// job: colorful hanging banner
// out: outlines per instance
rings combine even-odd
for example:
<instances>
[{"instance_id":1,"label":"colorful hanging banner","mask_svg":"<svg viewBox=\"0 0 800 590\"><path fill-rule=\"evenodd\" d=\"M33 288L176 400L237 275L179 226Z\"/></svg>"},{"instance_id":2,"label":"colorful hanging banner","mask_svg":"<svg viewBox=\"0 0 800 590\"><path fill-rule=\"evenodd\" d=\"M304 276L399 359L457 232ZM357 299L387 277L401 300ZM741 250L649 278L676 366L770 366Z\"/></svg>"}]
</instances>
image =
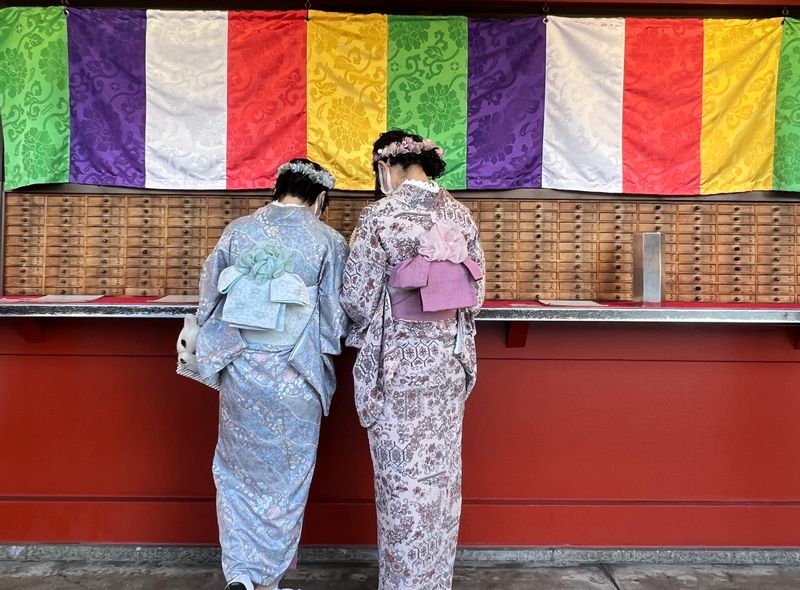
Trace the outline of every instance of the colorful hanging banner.
<instances>
[{"instance_id":1,"label":"colorful hanging banner","mask_svg":"<svg viewBox=\"0 0 800 590\"><path fill-rule=\"evenodd\" d=\"M306 106L306 32L305 11L277 12L244 12L229 12L228 21L227 155L227 189L253 189L274 185L277 164L298 157L305 157L307 137Z\"/></svg>"},{"instance_id":2,"label":"colorful hanging banner","mask_svg":"<svg viewBox=\"0 0 800 590\"><path fill-rule=\"evenodd\" d=\"M696 19L628 19L626 23L622 142L623 162L623 191L627 193L695 195L700 191L700 147L703 82L703 21Z\"/></svg>"},{"instance_id":3,"label":"colorful hanging banner","mask_svg":"<svg viewBox=\"0 0 800 590\"><path fill-rule=\"evenodd\" d=\"M622 107L625 29L625 20L620 18L598 18L574 19L549 16L547 38L547 81L545 97L542 186L548 188L617 193L622 191Z\"/></svg>"},{"instance_id":4,"label":"colorful hanging banner","mask_svg":"<svg viewBox=\"0 0 800 590\"><path fill-rule=\"evenodd\" d=\"M542 18L511 20L491 20L469 19L469 93L467 176L467 187L471 189L496 189L535 188L541 185L542 139L544 108L546 49L546 26Z\"/></svg>"},{"instance_id":5,"label":"colorful hanging banner","mask_svg":"<svg viewBox=\"0 0 800 590\"><path fill-rule=\"evenodd\" d=\"M200 12L148 10L146 58L147 104L145 158L147 188L226 189L227 104L227 52L228 32L227 13L216 11Z\"/></svg>"},{"instance_id":6,"label":"colorful hanging banner","mask_svg":"<svg viewBox=\"0 0 800 590\"><path fill-rule=\"evenodd\" d=\"M705 20L702 137L701 155L702 171L700 190L702 194L736 192L771 189L772 182L775 123L776 80L780 53L781 18L760 20L715 19Z\"/></svg>"},{"instance_id":7,"label":"colorful hanging banner","mask_svg":"<svg viewBox=\"0 0 800 590\"><path fill-rule=\"evenodd\" d=\"M800 191L800 58L800 20L786 18L783 29L777 91L774 156L773 189L778 190Z\"/></svg>"},{"instance_id":8,"label":"colorful hanging banner","mask_svg":"<svg viewBox=\"0 0 800 590\"><path fill-rule=\"evenodd\" d=\"M433 138L444 149L447 168L440 182L450 189L466 189L467 71L467 22L465 17L437 17L389 16L388 60L389 64L388 103L388 127L410 130L425 137Z\"/></svg>"},{"instance_id":9,"label":"colorful hanging banner","mask_svg":"<svg viewBox=\"0 0 800 590\"><path fill-rule=\"evenodd\" d=\"M123 185L133 187L145 187L145 45L146 13L139 10L104 10L71 8L67 17L68 31L71 129L70 182L94 185Z\"/></svg>"},{"instance_id":10,"label":"colorful hanging banner","mask_svg":"<svg viewBox=\"0 0 800 590\"><path fill-rule=\"evenodd\" d=\"M308 157L329 168L336 175L338 188L358 190L372 190L376 186L372 166L372 144L381 132L386 131L387 55L387 17L383 15L361 15L312 11L308 25Z\"/></svg>"},{"instance_id":11,"label":"colorful hanging banner","mask_svg":"<svg viewBox=\"0 0 800 590\"><path fill-rule=\"evenodd\" d=\"M66 22L63 7L35 8L11 7L0 10L0 112L3 118L5 178L5 184L8 189L34 184L67 182L69 177L70 153L70 132Z\"/></svg>"}]
</instances>

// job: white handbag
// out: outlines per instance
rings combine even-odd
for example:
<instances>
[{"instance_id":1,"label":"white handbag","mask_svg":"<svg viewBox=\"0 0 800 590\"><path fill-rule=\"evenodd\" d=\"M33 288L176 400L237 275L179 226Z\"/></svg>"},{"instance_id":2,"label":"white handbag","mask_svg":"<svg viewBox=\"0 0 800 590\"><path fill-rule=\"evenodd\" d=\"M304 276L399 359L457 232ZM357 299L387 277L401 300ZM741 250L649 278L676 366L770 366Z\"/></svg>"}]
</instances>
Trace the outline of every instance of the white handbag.
<instances>
[{"instance_id":1,"label":"white handbag","mask_svg":"<svg viewBox=\"0 0 800 590\"><path fill-rule=\"evenodd\" d=\"M197 323L197 319L195 315L188 314L184 316L184 325L179 335L176 345L178 355L176 372L177 374L199 382L216 390L220 390L219 376L218 372L209 378L203 378L199 373L196 356L196 344L200 329Z\"/></svg>"}]
</instances>

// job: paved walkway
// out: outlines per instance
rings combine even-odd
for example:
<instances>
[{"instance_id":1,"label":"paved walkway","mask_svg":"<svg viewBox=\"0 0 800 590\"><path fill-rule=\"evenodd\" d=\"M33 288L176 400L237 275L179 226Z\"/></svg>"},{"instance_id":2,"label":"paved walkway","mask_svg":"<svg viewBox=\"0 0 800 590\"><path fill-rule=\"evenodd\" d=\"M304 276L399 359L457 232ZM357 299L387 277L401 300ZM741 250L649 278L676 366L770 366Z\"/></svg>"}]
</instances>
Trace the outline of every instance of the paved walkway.
<instances>
[{"instance_id":1,"label":"paved walkway","mask_svg":"<svg viewBox=\"0 0 800 590\"><path fill-rule=\"evenodd\" d=\"M463 564L456 569L454 590L741 590L800 590L800 568L764 566L629 566L609 564L573 567L527 567L516 565L493 565L483 563L478 566ZM154 564L105 564L73 562L0 562L0 590L223 590L224 582L218 568L212 565ZM376 569L369 565L349 564L345 565L309 564L288 575L283 586L305 590L376 590Z\"/></svg>"}]
</instances>

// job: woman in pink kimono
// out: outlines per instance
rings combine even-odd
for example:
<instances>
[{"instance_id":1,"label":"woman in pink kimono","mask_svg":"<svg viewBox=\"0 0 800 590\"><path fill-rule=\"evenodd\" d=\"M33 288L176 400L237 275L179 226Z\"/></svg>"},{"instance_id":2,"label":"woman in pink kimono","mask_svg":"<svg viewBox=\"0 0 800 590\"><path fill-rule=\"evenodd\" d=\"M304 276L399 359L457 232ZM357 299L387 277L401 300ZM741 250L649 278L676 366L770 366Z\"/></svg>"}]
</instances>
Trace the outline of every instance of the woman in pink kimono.
<instances>
[{"instance_id":1,"label":"woman in pink kimono","mask_svg":"<svg viewBox=\"0 0 800 590\"><path fill-rule=\"evenodd\" d=\"M379 544L380 590L435 590L451 588L461 506L461 436L465 400L476 382L475 317L482 303L484 259L476 224L468 210L434 181L445 169L442 150L429 140L404 131L393 130L383 134L374 144L373 157L377 180L384 197L364 210L352 238L350 255L345 266L341 304L354 323L347 343L360 349L354 369L356 404L361 424L367 428L375 476Z\"/></svg>"}]
</instances>

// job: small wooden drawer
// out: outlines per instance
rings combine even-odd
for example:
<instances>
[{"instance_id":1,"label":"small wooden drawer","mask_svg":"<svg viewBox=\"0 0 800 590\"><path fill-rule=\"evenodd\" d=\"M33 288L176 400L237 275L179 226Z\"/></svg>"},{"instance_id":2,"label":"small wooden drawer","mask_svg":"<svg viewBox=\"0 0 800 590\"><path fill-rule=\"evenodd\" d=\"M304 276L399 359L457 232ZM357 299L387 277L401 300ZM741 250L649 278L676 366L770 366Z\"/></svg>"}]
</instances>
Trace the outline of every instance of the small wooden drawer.
<instances>
[{"instance_id":1,"label":"small wooden drawer","mask_svg":"<svg viewBox=\"0 0 800 590\"><path fill-rule=\"evenodd\" d=\"M558 206L559 211L563 213L564 211L575 213L596 213L598 209L598 203L595 201L582 201L578 202L570 201L559 201Z\"/></svg>"},{"instance_id":2,"label":"small wooden drawer","mask_svg":"<svg viewBox=\"0 0 800 590\"><path fill-rule=\"evenodd\" d=\"M580 270L569 269L562 266L558 272L558 278L559 282L578 282L591 283L597 281L597 273L591 272L580 272Z\"/></svg>"},{"instance_id":3,"label":"small wooden drawer","mask_svg":"<svg viewBox=\"0 0 800 590\"><path fill-rule=\"evenodd\" d=\"M793 264L786 264L782 265L778 264L772 265L757 265L756 272L760 275L778 274L783 275L791 275L795 276L797 271L797 266Z\"/></svg>"},{"instance_id":4,"label":"small wooden drawer","mask_svg":"<svg viewBox=\"0 0 800 590\"><path fill-rule=\"evenodd\" d=\"M86 229L86 235L89 240L96 239L119 239L126 231L124 227L117 227L109 226L105 227L95 226L88 226Z\"/></svg>"},{"instance_id":5,"label":"small wooden drawer","mask_svg":"<svg viewBox=\"0 0 800 590\"><path fill-rule=\"evenodd\" d=\"M504 200L500 201L482 200L480 203L480 211L484 212L487 211L519 211L519 201L513 200Z\"/></svg>"},{"instance_id":6,"label":"small wooden drawer","mask_svg":"<svg viewBox=\"0 0 800 590\"><path fill-rule=\"evenodd\" d=\"M45 275L44 269L41 265L35 267L25 265L21 266L5 266L5 276L21 278L28 277L32 278L37 277L41 277Z\"/></svg>"},{"instance_id":7,"label":"small wooden drawer","mask_svg":"<svg viewBox=\"0 0 800 590\"><path fill-rule=\"evenodd\" d=\"M715 294L717 286L713 284L705 283L696 283L693 282L689 283L678 283L677 293L685 295L711 295Z\"/></svg>"},{"instance_id":8,"label":"small wooden drawer","mask_svg":"<svg viewBox=\"0 0 800 590\"><path fill-rule=\"evenodd\" d=\"M515 291L491 291L487 290L485 300L506 300L513 301L517 299L517 295Z\"/></svg>"},{"instance_id":9,"label":"small wooden drawer","mask_svg":"<svg viewBox=\"0 0 800 590\"><path fill-rule=\"evenodd\" d=\"M756 266L752 264L718 264L718 272L722 275L742 274L749 275L756 273Z\"/></svg>"},{"instance_id":10,"label":"small wooden drawer","mask_svg":"<svg viewBox=\"0 0 800 590\"><path fill-rule=\"evenodd\" d=\"M524 255L529 255L529 253L554 252L558 250L560 246L559 242L541 240L543 241L521 241L516 243L517 250Z\"/></svg>"},{"instance_id":11,"label":"small wooden drawer","mask_svg":"<svg viewBox=\"0 0 800 590\"><path fill-rule=\"evenodd\" d=\"M687 273L685 274L678 274L677 279L679 283L686 284L716 284L718 276L713 274L693 273Z\"/></svg>"},{"instance_id":12,"label":"small wooden drawer","mask_svg":"<svg viewBox=\"0 0 800 590\"><path fill-rule=\"evenodd\" d=\"M202 273L202 263L198 265L176 268L171 267L168 263L168 276L176 278L189 278L199 280Z\"/></svg>"},{"instance_id":13,"label":"small wooden drawer","mask_svg":"<svg viewBox=\"0 0 800 590\"><path fill-rule=\"evenodd\" d=\"M630 263L632 260L632 254L630 251L626 252L620 251L600 251L598 254L597 259L600 264L609 264L621 262L626 263Z\"/></svg>"},{"instance_id":14,"label":"small wooden drawer","mask_svg":"<svg viewBox=\"0 0 800 590\"><path fill-rule=\"evenodd\" d=\"M199 291L198 279L194 278L167 278L167 289L185 289L193 293L195 293Z\"/></svg>"},{"instance_id":15,"label":"small wooden drawer","mask_svg":"<svg viewBox=\"0 0 800 590\"><path fill-rule=\"evenodd\" d=\"M517 241L519 238L519 232L508 230L502 231L484 231L480 232L480 239L483 244L493 241Z\"/></svg>"},{"instance_id":16,"label":"small wooden drawer","mask_svg":"<svg viewBox=\"0 0 800 590\"><path fill-rule=\"evenodd\" d=\"M6 194L6 202L7 206L12 207L35 206L43 206L45 203L45 197L41 195L13 194Z\"/></svg>"},{"instance_id":17,"label":"small wooden drawer","mask_svg":"<svg viewBox=\"0 0 800 590\"><path fill-rule=\"evenodd\" d=\"M739 225L748 228L752 228L756 223L756 216L752 214L721 214L717 216L717 224Z\"/></svg>"},{"instance_id":18,"label":"small wooden drawer","mask_svg":"<svg viewBox=\"0 0 800 590\"><path fill-rule=\"evenodd\" d=\"M508 252L517 250L516 246L516 242L510 241L490 241L482 243L483 247L485 253L496 252Z\"/></svg>"},{"instance_id":19,"label":"small wooden drawer","mask_svg":"<svg viewBox=\"0 0 800 590\"><path fill-rule=\"evenodd\" d=\"M594 231L579 231L574 232L566 232L562 231L558 233L558 241L566 244L580 242L589 242L597 244L597 233Z\"/></svg>"},{"instance_id":20,"label":"small wooden drawer","mask_svg":"<svg viewBox=\"0 0 800 590\"><path fill-rule=\"evenodd\" d=\"M47 246L72 247L81 247L84 243L84 238L80 236L76 236L64 234L59 235L49 236L46 241Z\"/></svg>"},{"instance_id":21,"label":"small wooden drawer","mask_svg":"<svg viewBox=\"0 0 800 590\"><path fill-rule=\"evenodd\" d=\"M519 207L520 211L549 212L557 211L560 207L556 201L534 201L524 200L519 202Z\"/></svg>"},{"instance_id":22,"label":"small wooden drawer","mask_svg":"<svg viewBox=\"0 0 800 590\"><path fill-rule=\"evenodd\" d=\"M558 262L551 260L546 261L540 260L526 260L522 261L518 261L515 265L515 269L517 269L519 273L524 272L547 273L555 273L558 267Z\"/></svg>"},{"instance_id":23,"label":"small wooden drawer","mask_svg":"<svg viewBox=\"0 0 800 590\"><path fill-rule=\"evenodd\" d=\"M48 245L46 248L46 256L63 257L67 257L82 258L84 254L84 249L79 246L68 246Z\"/></svg>"},{"instance_id":24,"label":"small wooden drawer","mask_svg":"<svg viewBox=\"0 0 800 590\"><path fill-rule=\"evenodd\" d=\"M795 303L795 295L774 295L758 294L756 298L757 302L784 303Z\"/></svg>"},{"instance_id":25,"label":"small wooden drawer","mask_svg":"<svg viewBox=\"0 0 800 590\"><path fill-rule=\"evenodd\" d=\"M556 232L549 230L536 230L532 231L519 231L519 240L528 242L545 241L555 241L557 236Z\"/></svg>"},{"instance_id":26,"label":"small wooden drawer","mask_svg":"<svg viewBox=\"0 0 800 590\"><path fill-rule=\"evenodd\" d=\"M53 278L76 278L80 279L84 277L85 271L85 266L48 266L45 270L45 275L49 280Z\"/></svg>"},{"instance_id":27,"label":"small wooden drawer","mask_svg":"<svg viewBox=\"0 0 800 590\"><path fill-rule=\"evenodd\" d=\"M521 231L536 232L554 232L558 230L558 225L556 221L519 221L519 228Z\"/></svg>"},{"instance_id":28,"label":"small wooden drawer","mask_svg":"<svg viewBox=\"0 0 800 590\"><path fill-rule=\"evenodd\" d=\"M485 281L485 287L487 291L515 291L517 287L517 283L512 281Z\"/></svg>"},{"instance_id":29,"label":"small wooden drawer","mask_svg":"<svg viewBox=\"0 0 800 590\"><path fill-rule=\"evenodd\" d=\"M122 266L108 267L110 266L98 266L96 267L91 267L85 268L85 273L87 278L99 279L122 278L124 274Z\"/></svg>"},{"instance_id":30,"label":"small wooden drawer","mask_svg":"<svg viewBox=\"0 0 800 590\"><path fill-rule=\"evenodd\" d=\"M634 223L630 222L601 222L596 225L597 232L601 234L621 234L628 235L634 232L636 227Z\"/></svg>"},{"instance_id":31,"label":"small wooden drawer","mask_svg":"<svg viewBox=\"0 0 800 590\"><path fill-rule=\"evenodd\" d=\"M758 244L758 254L763 255L783 256L794 255L796 250L795 246L777 243Z\"/></svg>"},{"instance_id":32,"label":"small wooden drawer","mask_svg":"<svg viewBox=\"0 0 800 590\"><path fill-rule=\"evenodd\" d=\"M154 258L144 257L146 258L128 256L125 261L126 268L148 268L157 270L162 273L164 272L164 261Z\"/></svg>"},{"instance_id":33,"label":"small wooden drawer","mask_svg":"<svg viewBox=\"0 0 800 590\"><path fill-rule=\"evenodd\" d=\"M719 302L730 303L754 303L757 298L752 295L747 295L736 293L730 294L721 294L717 297Z\"/></svg>"},{"instance_id":34,"label":"small wooden drawer","mask_svg":"<svg viewBox=\"0 0 800 590\"><path fill-rule=\"evenodd\" d=\"M12 289L22 288L29 289L41 289L44 284L44 277L40 275L14 275L7 272L6 273L3 286L7 289L11 288Z\"/></svg>"},{"instance_id":35,"label":"small wooden drawer","mask_svg":"<svg viewBox=\"0 0 800 590\"><path fill-rule=\"evenodd\" d=\"M756 276L752 274L739 273L729 274L720 274L716 275L717 283L722 284L755 284L757 281Z\"/></svg>"},{"instance_id":36,"label":"small wooden drawer","mask_svg":"<svg viewBox=\"0 0 800 590\"><path fill-rule=\"evenodd\" d=\"M115 256L124 257L125 249L121 247L104 245L96 246L93 245L86 248L86 257L104 257Z\"/></svg>"},{"instance_id":37,"label":"small wooden drawer","mask_svg":"<svg viewBox=\"0 0 800 590\"><path fill-rule=\"evenodd\" d=\"M757 264L764 265L777 265L794 267L795 263L795 257L782 255L759 254L756 259Z\"/></svg>"},{"instance_id":38,"label":"small wooden drawer","mask_svg":"<svg viewBox=\"0 0 800 590\"><path fill-rule=\"evenodd\" d=\"M759 240L763 240L765 238L772 237L791 238L791 242L794 243L794 238L797 232L797 227L794 225L781 225L779 226L758 226L757 236L759 236Z\"/></svg>"},{"instance_id":39,"label":"small wooden drawer","mask_svg":"<svg viewBox=\"0 0 800 590\"><path fill-rule=\"evenodd\" d=\"M167 204L167 197L128 197L128 208L135 207L165 207ZM173 197L177 199L182 197Z\"/></svg>"},{"instance_id":40,"label":"small wooden drawer","mask_svg":"<svg viewBox=\"0 0 800 590\"><path fill-rule=\"evenodd\" d=\"M616 283L620 282L625 283L631 283L633 279L632 273L598 273L597 280L601 283Z\"/></svg>"},{"instance_id":41,"label":"small wooden drawer","mask_svg":"<svg viewBox=\"0 0 800 590\"><path fill-rule=\"evenodd\" d=\"M205 252L205 248L197 247L198 248L188 247L168 247L166 250L166 255L168 259L185 258L195 258L204 262L206 258Z\"/></svg>"},{"instance_id":42,"label":"small wooden drawer","mask_svg":"<svg viewBox=\"0 0 800 590\"><path fill-rule=\"evenodd\" d=\"M160 228L164 226L164 221L163 217L158 217L151 216L147 217L129 217L127 220L127 226L130 228Z\"/></svg>"},{"instance_id":43,"label":"small wooden drawer","mask_svg":"<svg viewBox=\"0 0 800 590\"><path fill-rule=\"evenodd\" d=\"M116 269L117 268L121 268L125 262L125 258L119 253L114 254L104 255L90 257L85 259L85 265L90 268L94 267L98 268L103 267Z\"/></svg>"},{"instance_id":44,"label":"small wooden drawer","mask_svg":"<svg viewBox=\"0 0 800 590\"><path fill-rule=\"evenodd\" d=\"M140 206L128 206L126 217L129 219L148 218L159 219L165 215L166 208L158 203L154 205ZM197 209L198 212L202 212L202 209Z\"/></svg>"},{"instance_id":45,"label":"small wooden drawer","mask_svg":"<svg viewBox=\"0 0 800 590\"><path fill-rule=\"evenodd\" d=\"M12 287L7 284L5 286L5 295L42 295L43 291L41 286L37 287Z\"/></svg>"},{"instance_id":46,"label":"small wooden drawer","mask_svg":"<svg viewBox=\"0 0 800 590\"><path fill-rule=\"evenodd\" d=\"M17 226L22 226L24 227L43 224L44 216L40 214L12 214L9 211L6 217L6 227Z\"/></svg>"},{"instance_id":47,"label":"small wooden drawer","mask_svg":"<svg viewBox=\"0 0 800 590\"><path fill-rule=\"evenodd\" d=\"M57 277L45 277L45 287L68 288L80 288L84 286L84 281L83 277L72 277L61 276Z\"/></svg>"},{"instance_id":48,"label":"small wooden drawer","mask_svg":"<svg viewBox=\"0 0 800 590\"><path fill-rule=\"evenodd\" d=\"M210 236L212 232L210 231L206 232L203 228L181 227L168 227L166 230L166 237L171 240L173 239L190 238L202 239L204 235ZM220 229L220 236L222 232Z\"/></svg>"},{"instance_id":49,"label":"small wooden drawer","mask_svg":"<svg viewBox=\"0 0 800 590\"><path fill-rule=\"evenodd\" d=\"M770 284L759 284L757 288L758 295L787 296L796 294L796 286L793 284L788 284L772 283Z\"/></svg>"},{"instance_id":50,"label":"small wooden drawer","mask_svg":"<svg viewBox=\"0 0 800 590\"><path fill-rule=\"evenodd\" d=\"M120 204L114 204L116 205L96 206L91 205L87 207L87 218L92 219L92 218L103 217L125 219L127 215L127 208Z\"/></svg>"},{"instance_id":51,"label":"small wooden drawer","mask_svg":"<svg viewBox=\"0 0 800 590\"><path fill-rule=\"evenodd\" d=\"M4 262L4 267L7 269L15 267L25 267L30 270L28 272L41 268L45 260L40 256L6 256Z\"/></svg>"},{"instance_id":52,"label":"small wooden drawer","mask_svg":"<svg viewBox=\"0 0 800 590\"><path fill-rule=\"evenodd\" d=\"M723 255L730 254L734 255L739 254L743 255L756 253L756 246L752 244L732 243L720 243L716 245L716 253Z\"/></svg>"},{"instance_id":53,"label":"small wooden drawer","mask_svg":"<svg viewBox=\"0 0 800 590\"><path fill-rule=\"evenodd\" d=\"M204 234L206 225L205 221L201 218L194 219L186 218L182 218L168 217L166 224L168 228L186 228L198 235Z\"/></svg>"},{"instance_id":54,"label":"small wooden drawer","mask_svg":"<svg viewBox=\"0 0 800 590\"><path fill-rule=\"evenodd\" d=\"M525 210L519 212L519 220L521 221L533 223L542 223L546 222L555 223L559 220L559 213L557 210L537 211L523 211Z\"/></svg>"},{"instance_id":55,"label":"small wooden drawer","mask_svg":"<svg viewBox=\"0 0 800 590\"><path fill-rule=\"evenodd\" d=\"M755 205L743 204L738 204L720 203L716 205L718 215L719 214L755 214Z\"/></svg>"},{"instance_id":56,"label":"small wooden drawer","mask_svg":"<svg viewBox=\"0 0 800 590\"><path fill-rule=\"evenodd\" d=\"M193 208L204 209L206 205L205 198L201 195L196 196L172 196L165 199L162 197L160 204L164 205L165 204L170 208Z\"/></svg>"},{"instance_id":57,"label":"small wooden drawer","mask_svg":"<svg viewBox=\"0 0 800 590\"><path fill-rule=\"evenodd\" d=\"M756 289L755 285L751 283L731 284L719 284L717 287L717 293L721 295L756 295Z\"/></svg>"},{"instance_id":58,"label":"small wooden drawer","mask_svg":"<svg viewBox=\"0 0 800 590\"><path fill-rule=\"evenodd\" d=\"M168 274L172 275L180 273L184 269L188 269L197 271L198 275L204 264L204 258L167 258L166 263L168 270Z\"/></svg>"},{"instance_id":59,"label":"small wooden drawer","mask_svg":"<svg viewBox=\"0 0 800 590\"><path fill-rule=\"evenodd\" d=\"M6 236L12 237L19 236L44 236L44 224L38 224L36 225L27 225L23 226L15 225L9 225L5 227Z\"/></svg>"},{"instance_id":60,"label":"small wooden drawer","mask_svg":"<svg viewBox=\"0 0 800 590\"><path fill-rule=\"evenodd\" d=\"M481 233L486 232L518 231L520 227L520 223L515 221L492 221L486 222L484 221L479 223L479 229Z\"/></svg>"},{"instance_id":61,"label":"small wooden drawer","mask_svg":"<svg viewBox=\"0 0 800 590\"><path fill-rule=\"evenodd\" d=\"M480 222L486 222L494 220L497 221L514 221L519 220L519 213L516 211L482 210L479 218Z\"/></svg>"},{"instance_id":62,"label":"small wooden drawer","mask_svg":"<svg viewBox=\"0 0 800 590\"><path fill-rule=\"evenodd\" d=\"M124 291L124 296L135 297L159 297L165 295L165 289L163 288L144 287L134 286L127 286Z\"/></svg>"},{"instance_id":63,"label":"small wooden drawer","mask_svg":"<svg viewBox=\"0 0 800 590\"><path fill-rule=\"evenodd\" d=\"M113 228L116 233L121 232L126 225L126 220L122 218L112 217L97 217L93 218L88 218L86 225L88 234L89 228Z\"/></svg>"},{"instance_id":64,"label":"small wooden drawer","mask_svg":"<svg viewBox=\"0 0 800 590\"><path fill-rule=\"evenodd\" d=\"M88 195L86 198L86 203L87 207L104 207L119 206L124 207L130 197L123 195Z\"/></svg>"},{"instance_id":65,"label":"small wooden drawer","mask_svg":"<svg viewBox=\"0 0 800 590\"><path fill-rule=\"evenodd\" d=\"M97 292L97 290L112 290L116 292L125 287L125 281L120 277L94 277L85 279L86 290L90 292Z\"/></svg>"},{"instance_id":66,"label":"small wooden drawer","mask_svg":"<svg viewBox=\"0 0 800 590\"><path fill-rule=\"evenodd\" d=\"M528 281L518 281L519 290L524 291L534 291L538 292L547 291L558 291L558 283L551 277L546 277L541 280L536 279Z\"/></svg>"}]
</instances>

